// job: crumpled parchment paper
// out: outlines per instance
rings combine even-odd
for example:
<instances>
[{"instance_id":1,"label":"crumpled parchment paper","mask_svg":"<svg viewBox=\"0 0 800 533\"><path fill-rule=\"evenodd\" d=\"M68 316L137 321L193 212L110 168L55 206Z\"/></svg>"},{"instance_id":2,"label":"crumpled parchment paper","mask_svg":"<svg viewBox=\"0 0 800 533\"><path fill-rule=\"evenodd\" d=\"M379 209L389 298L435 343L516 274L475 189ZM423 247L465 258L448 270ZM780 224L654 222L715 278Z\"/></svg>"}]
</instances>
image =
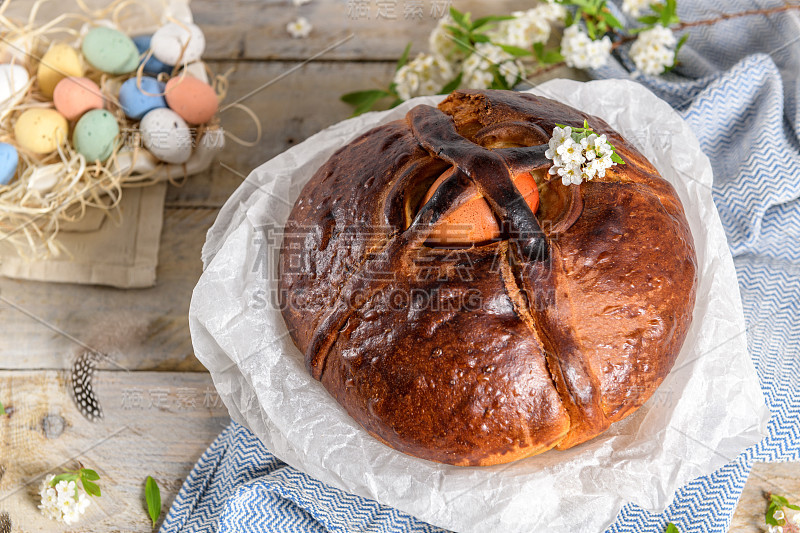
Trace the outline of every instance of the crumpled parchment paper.
<instances>
[{"instance_id":1,"label":"crumpled parchment paper","mask_svg":"<svg viewBox=\"0 0 800 533\"><path fill-rule=\"evenodd\" d=\"M194 291L189 316L195 353L211 373L216 386L233 419L251 429L275 455L292 466L328 484L399 509L438 526L462 532L513 531L602 532L627 501L658 512L668 505L677 489L694 478L712 472L761 439L769 416L746 345L745 326L733 262L711 193L712 169L688 125L665 103L637 83L619 80L580 82L555 79L531 90L601 117L639 148L676 188L685 207L697 249L699 283L693 324L674 368L654 396L640 410L592 441L566 451L553 451L506 465L467 468L443 465L410 457L383 445L363 431L304 368L302 355L292 342L279 310L269 304L269 292L278 286L274 270L280 244L279 232L304 184L335 150L370 128L401 117L417 103L436 104L442 97L417 98L389 111L370 113L332 126L255 169L225 205L210 232L203 253L205 270Z\"/></svg>"}]
</instances>

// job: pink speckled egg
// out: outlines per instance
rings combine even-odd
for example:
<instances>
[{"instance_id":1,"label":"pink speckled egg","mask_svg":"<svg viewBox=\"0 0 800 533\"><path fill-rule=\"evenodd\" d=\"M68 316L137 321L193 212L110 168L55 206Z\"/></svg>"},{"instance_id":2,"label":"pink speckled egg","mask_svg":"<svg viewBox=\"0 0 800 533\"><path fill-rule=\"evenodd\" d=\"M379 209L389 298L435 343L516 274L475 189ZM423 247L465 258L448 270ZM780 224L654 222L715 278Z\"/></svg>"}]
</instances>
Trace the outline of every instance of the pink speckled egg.
<instances>
[{"instance_id":1,"label":"pink speckled egg","mask_svg":"<svg viewBox=\"0 0 800 533\"><path fill-rule=\"evenodd\" d=\"M211 120L218 110L219 103L216 93L210 85L199 79L188 75L182 75L171 79L167 82L165 90L167 105L189 124L203 124Z\"/></svg>"},{"instance_id":2,"label":"pink speckled egg","mask_svg":"<svg viewBox=\"0 0 800 533\"><path fill-rule=\"evenodd\" d=\"M76 120L86 112L93 109L103 109L103 97L100 89L98 85L90 79L83 77L68 77L61 80L56 86L53 95L54 104L56 108L63 116L69 120Z\"/></svg>"}]
</instances>

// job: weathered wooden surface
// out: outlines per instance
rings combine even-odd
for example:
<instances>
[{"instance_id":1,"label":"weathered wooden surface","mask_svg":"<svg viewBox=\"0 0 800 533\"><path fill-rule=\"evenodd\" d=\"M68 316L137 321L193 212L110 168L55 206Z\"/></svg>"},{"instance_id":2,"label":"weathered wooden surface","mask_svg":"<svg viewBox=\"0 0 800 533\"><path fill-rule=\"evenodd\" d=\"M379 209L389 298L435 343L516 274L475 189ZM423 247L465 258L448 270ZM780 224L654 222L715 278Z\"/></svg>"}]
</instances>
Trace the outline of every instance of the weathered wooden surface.
<instances>
[{"instance_id":1,"label":"weathered wooden surface","mask_svg":"<svg viewBox=\"0 0 800 533\"><path fill-rule=\"evenodd\" d=\"M82 416L69 396L64 372L46 371L0 371L0 394L11 414L0 418L0 516L7 512L15 533L67 531L97 532L128 531L146 532L151 530L144 502L144 481L149 474L160 484L164 511L168 509L184 480L198 458L230 420L215 391L209 375L197 373L100 371L93 381L105 415L101 422L91 423ZM66 462L65 468L72 469L76 461L99 472L102 497L95 500L79 524L72 527L58 525L42 516L37 509L39 484L45 475L62 471L61 463Z\"/></svg>"},{"instance_id":2,"label":"weathered wooden surface","mask_svg":"<svg viewBox=\"0 0 800 533\"><path fill-rule=\"evenodd\" d=\"M404 0L317 0L298 8L289 0L193 0L192 9L208 40L206 59L210 68L219 74L234 66L227 102L231 102L270 82L342 38L353 35L351 39L242 102L260 116L264 134L256 147L243 147L229 141L217 164L182 187L169 189L159 262L158 285L151 289L125 291L98 287L56 285L0 279L0 293L66 333L110 355L115 363L135 371L101 371L95 380L106 414L104 422L92 425L81 417L66 392L62 373L51 370L67 368L72 358L83 350L75 341L0 303L0 400L13 408L11 417L0 417L0 473L0 529L5 511L13 523L12 531L78 531L96 533L119 531L151 531L143 505L143 480L149 473L161 483L165 511L194 463L228 420L222 407L203 408L211 381L193 354L186 316L192 289L201 272L200 253L205 234L225 200L253 168L318 131L349 116L351 108L338 100L347 91L388 86L396 58L408 42L413 41L412 54L426 49L428 33L448 2ZM64 528L43 520L35 506L35 483L9 496L18 486L99 442L80 459L100 471L104 496L76 528ZM800 463L756 465L747 483L730 531L763 532L764 491L780 492L800 503ZM507 12L532 6L528 0L455 0L452 5L477 15ZM222 113L223 127L241 137L252 138L256 131L245 114L233 109ZM290 39L285 24L299 15L308 18L315 28L309 39ZM192 395L201 408L178 408L178 395ZM131 407L123 402L141 391L145 407ZM150 392L163 399L165 389L169 405L153 408ZM537 80L579 75L564 68ZM406 6L422 5L422 17L406 14ZM394 19L386 9L379 15L379 4L394 5ZM56 436L61 419L65 429ZM33 1L13 0L18 5Z\"/></svg>"},{"instance_id":3,"label":"weathered wooden surface","mask_svg":"<svg viewBox=\"0 0 800 533\"><path fill-rule=\"evenodd\" d=\"M72 358L86 349L65 335L56 332L47 325L55 327L94 349L108 354L117 365L129 369L198 371L204 369L193 355L188 327L187 313L192 290L202 270L200 250L205 239L205 233L216 217L217 209L194 209L166 208L156 286L148 289L126 290L70 284L53 284L0 278L0 295L39 318L34 319L0 301L0 322L2 326L2 341L0 345L0 369L60 369L68 367Z\"/></svg>"},{"instance_id":4,"label":"weathered wooden surface","mask_svg":"<svg viewBox=\"0 0 800 533\"><path fill-rule=\"evenodd\" d=\"M206 57L211 59L304 60L342 37L353 34L356 38L326 55L324 59L371 60L395 61L409 41L414 43L412 53L426 50L429 33L450 4L462 11L470 11L476 17L488 14L506 13L531 7L533 3L528 0L494 0L490 2L475 0L354 0L314 1L297 8L288 0L238 0L227 2L215 0L193 0L192 5L195 21L204 29L208 44ZM306 17L315 28L307 39L289 39L285 28L287 23L299 16Z\"/></svg>"}]
</instances>

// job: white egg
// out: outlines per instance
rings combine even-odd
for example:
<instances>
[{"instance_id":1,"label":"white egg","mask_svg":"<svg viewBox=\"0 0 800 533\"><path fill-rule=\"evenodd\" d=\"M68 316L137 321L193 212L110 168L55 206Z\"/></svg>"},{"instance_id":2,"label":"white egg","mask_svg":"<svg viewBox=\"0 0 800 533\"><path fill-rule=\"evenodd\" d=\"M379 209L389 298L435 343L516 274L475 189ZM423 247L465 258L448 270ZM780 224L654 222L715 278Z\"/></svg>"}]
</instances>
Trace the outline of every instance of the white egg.
<instances>
[{"instance_id":1,"label":"white egg","mask_svg":"<svg viewBox=\"0 0 800 533\"><path fill-rule=\"evenodd\" d=\"M14 97L19 95L26 87L30 79L27 71L23 66L16 64L0 64L0 112L4 110L6 106L14 101Z\"/></svg>"},{"instance_id":2,"label":"white egg","mask_svg":"<svg viewBox=\"0 0 800 533\"><path fill-rule=\"evenodd\" d=\"M37 191L41 194L45 194L51 191L61 178L61 176L65 169L62 163L47 165L33 168L31 173L28 178L27 186L28 190L33 190Z\"/></svg>"},{"instance_id":3,"label":"white egg","mask_svg":"<svg viewBox=\"0 0 800 533\"><path fill-rule=\"evenodd\" d=\"M180 63L190 63L200 60L205 49L205 38L200 28L194 24L184 24L168 23L160 28L153 34L150 45L154 56L160 61L168 65L176 65Z\"/></svg>"},{"instance_id":4,"label":"white egg","mask_svg":"<svg viewBox=\"0 0 800 533\"><path fill-rule=\"evenodd\" d=\"M157 158L168 163L177 164L185 163L190 157L192 152L192 133L185 121L175 112L167 108L157 108L147 113L142 119L139 126L144 146Z\"/></svg>"}]
</instances>

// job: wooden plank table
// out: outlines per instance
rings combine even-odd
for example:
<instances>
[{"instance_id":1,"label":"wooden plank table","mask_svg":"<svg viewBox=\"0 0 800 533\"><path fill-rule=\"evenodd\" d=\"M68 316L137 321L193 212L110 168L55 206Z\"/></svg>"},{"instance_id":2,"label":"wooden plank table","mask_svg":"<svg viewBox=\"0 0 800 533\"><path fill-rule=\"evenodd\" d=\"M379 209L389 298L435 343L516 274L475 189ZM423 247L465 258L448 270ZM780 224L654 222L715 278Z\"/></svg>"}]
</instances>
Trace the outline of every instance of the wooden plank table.
<instances>
[{"instance_id":1,"label":"wooden plank table","mask_svg":"<svg viewBox=\"0 0 800 533\"><path fill-rule=\"evenodd\" d=\"M65 381L71 360L84 350L71 339L0 302L0 397L11 414L0 419L0 533L46 531L151 531L143 502L143 481L148 474L159 480L165 509L169 507L191 467L229 420L207 373L194 356L186 318L191 292L201 272L200 249L220 207L251 169L325 127L347 117L352 110L337 98L347 91L385 86L393 73L394 61L407 42L414 40L414 51L423 49L443 2L423 0L423 18L406 18L400 1L393 16L378 13L377 2L367 2L369 12L350 12L351 2L318 0L298 8L284 0L195 0L191 6L208 39L207 62L216 73L233 67L228 99L235 100L295 67L301 68L244 101L260 118L265 131L257 147L246 148L230 142L217 163L179 188L169 188L156 287L129 291L101 287L0 280L0 294L82 342L111 355L115 365L103 364L94 381L106 415L101 423L91 423L82 417L69 397ZM36 508L36 491L40 478L68 459L78 459L99 470L104 495L76 528L61 527L44 519ZM745 489L730 531L762 532L766 490L800 495L800 465L796 464L756 465ZM256 133L248 118L233 109L222 114L224 128L246 139ZM302 14L316 27L308 39L290 39L284 29L287 22ZM491 11L498 13L528 7L527 0L493 1ZM488 8L476 0L454 2L461 9L484 15ZM305 60L351 33L355 37L312 62ZM562 68L547 77L578 77L582 74Z\"/></svg>"}]
</instances>

